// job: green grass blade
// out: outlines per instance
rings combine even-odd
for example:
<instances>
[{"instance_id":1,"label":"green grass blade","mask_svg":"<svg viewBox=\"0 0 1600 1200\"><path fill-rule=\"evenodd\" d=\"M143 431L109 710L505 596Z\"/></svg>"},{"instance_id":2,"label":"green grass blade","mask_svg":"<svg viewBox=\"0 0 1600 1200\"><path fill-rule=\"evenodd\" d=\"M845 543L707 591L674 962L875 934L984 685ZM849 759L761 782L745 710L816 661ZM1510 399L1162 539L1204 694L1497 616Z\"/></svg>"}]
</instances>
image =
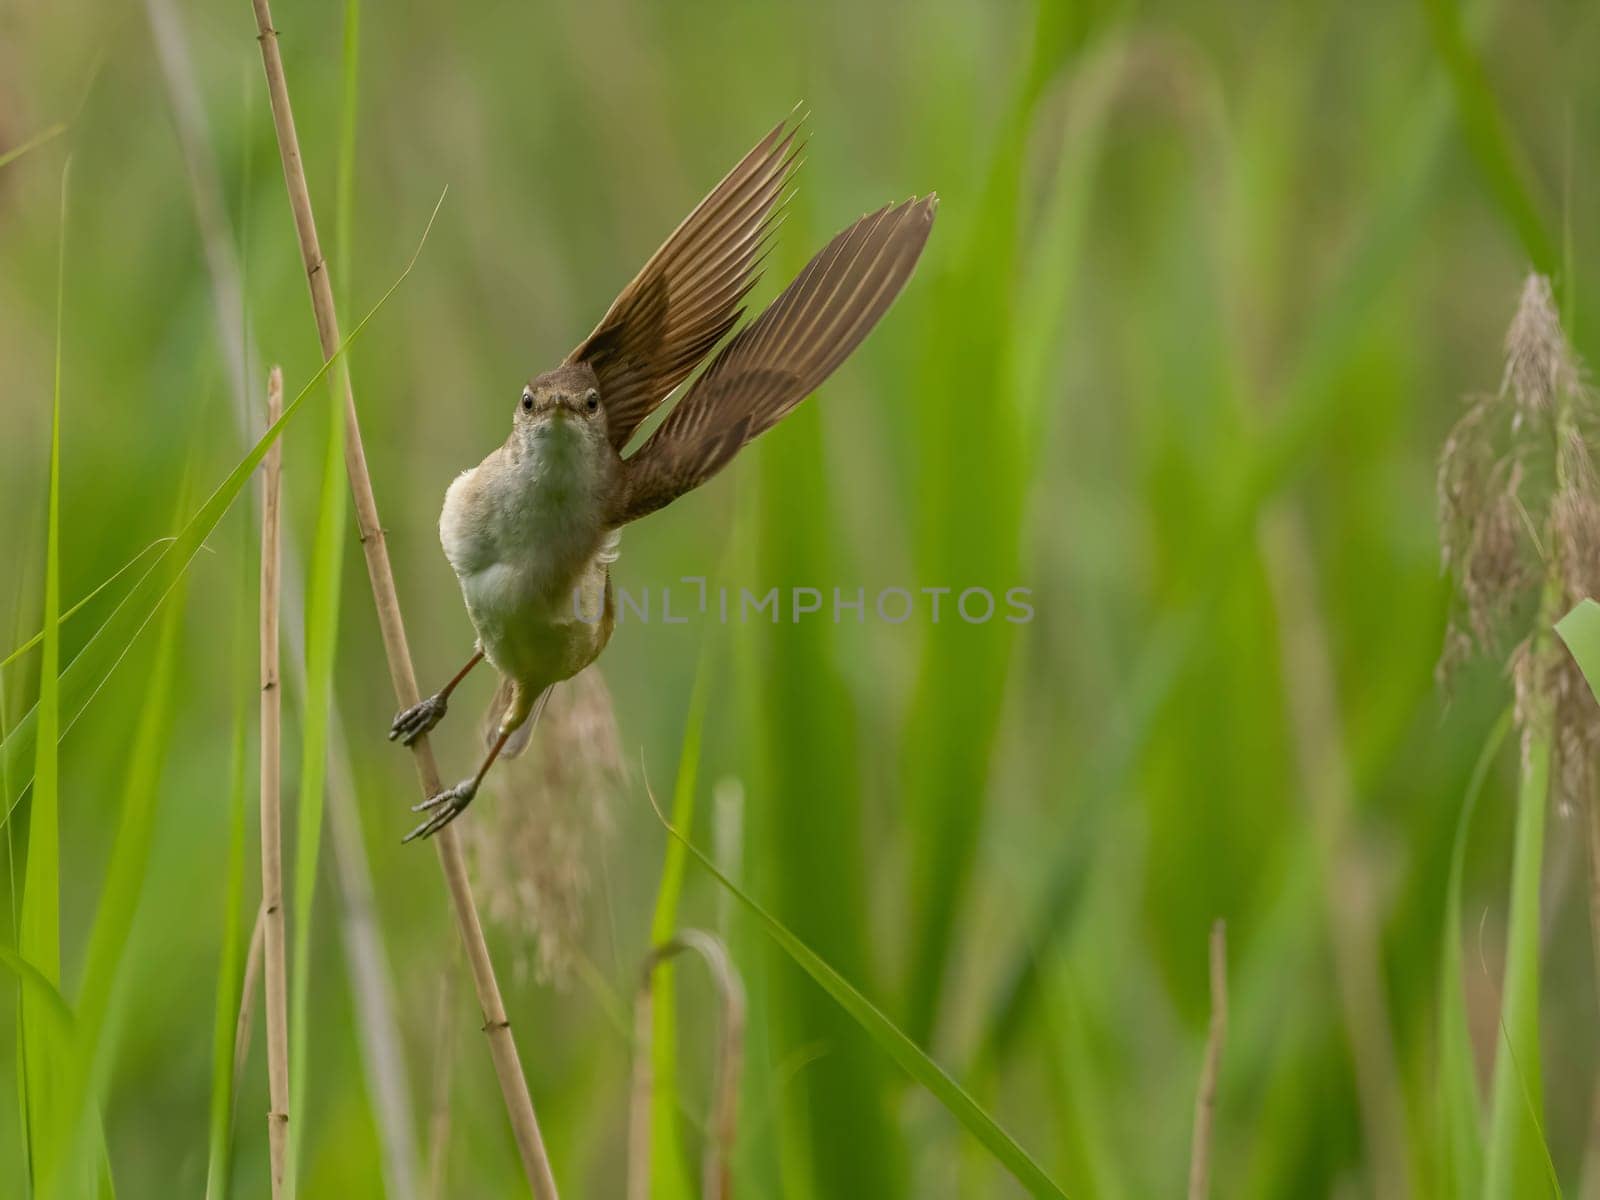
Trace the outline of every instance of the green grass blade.
<instances>
[{"instance_id":1,"label":"green grass blade","mask_svg":"<svg viewBox=\"0 0 1600 1200\"><path fill-rule=\"evenodd\" d=\"M1431 211L1428 200L1441 170L1442 150L1449 128L1449 100L1442 83L1429 90L1404 124L1378 185L1336 282L1324 290L1288 371L1283 403L1257 454L1259 460L1204 558L1213 563L1210 588L1195 602L1165 617L1131 675L1129 715L1112 726L1111 750L1095 752L1108 768L1085 770L1087 826L1065 839L1060 861L1044 873L1054 881L1037 910L1027 918L1028 935L1000 990L979 1059L1003 1058L1039 992L1038 954L1073 924L1085 861L1092 855L1103 796L1119 794L1141 762L1154 724L1214 620L1222 589L1242 570L1240 549L1254 544L1250 534L1262 506L1304 467L1311 451L1324 444L1346 408L1340 377L1393 287Z\"/></svg>"},{"instance_id":2,"label":"green grass blade","mask_svg":"<svg viewBox=\"0 0 1600 1200\"><path fill-rule=\"evenodd\" d=\"M1471 826L1484 783L1512 724L1509 711L1496 722L1474 767L1461 808L1450 861L1444 925L1441 942L1438 1012L1438 1089L1441 1125L1441 1174L1448 1196L1464 1197L1472 1194L1483 1175L1483 1116L1464 995L1461 915L1464 866Z\"/></svg>"},{"instance_id":3,"label":"green grass blade","mask_svg":"<svg viewBox=\"0 0 1600 1200\"><path fill-rule=\"evenodd\" d=\"M1019 401L1026 434L1028 474L1033 474L1034 448L1046 441L1055 406L1049 402L1063 393L1059 378L1065 331L1072 325L1074 288L1078 280L1108 123L1126 72L1129 53L1125 38L1112 37L1104 49L1088 58L1075 74L1067 108L1071 117L1064 132L1049 197L1020 279L1014 333L1007 348L1011 385Z\"/></svg>"},{"instance_id":4,"label":"green grass blade","mask_svg":"<svg viewBox=\"0 0 1600 1200\"><path fill-rule=\"evenodd\" d=\"M759 694L762 733L757 752L765 802L751 820L751 843L775 913L851 976L868 981L879 967L861 915L869 910L870 872L864 841L859 708L838 664L844 634L825 619L808 619L777 627L763 622ZM905 1194L905 1140L892 1118L897 1081L855 1026L790 964L773 955L764 991L771 1058L781 1062L809 1047L827 1048L781 1096L777 1159L788 1191L817 1196L860 1194L886 1200ZM766 455L761 464L758 570L770 580L822 580L837 571L838 520L828 503L815 503L797 520L793 498L829 496L820 407L802 409L787 420L785 453Z\"/></svg>"},{"instance_id":5,"label":"green grass blade","mask_svg":"<svg viewBox=\"0 0 1600 1200\"><path fill-rule=\"evenodd\" d=\"M360 0L345 0L344 13L341 120L336 184L335 233L336 258L333 282L340 289L337 302L340 309L348 310L352 275L351 265L353 248L355 155L359 92Z\"/></svg>"},{"instance_id":6,"label":"green grass blade","mask_svg":"<svg viewBox=\"0 0 1600 1200\"><path fill-rule=\"evenodd\" d=\"M1435 47L1450 80L1464 134L1474 158L1504 216L1513 227L1536 271L1550 276L1561 262L1557 244L1539 210L1526 179L1527 171L1516 149L1483 67L1464 30L1458 0L1422 0Z\"/></svg>"},{"instance_id":7,"label":"green grass blade","mask_svg":"<svg viewBox=\"0 0 1600 1200\"><path fill-rule=\"evenodd\" d=\"M712 860L691 843L662 813L651 795L651 805L670 835L755 918L763 929L795 964L805 971L884 1052L911 1077L923 1086L1034 1196L1061 1198L1065 1195L1034 1160L963 1087L923 1051L877 1007L778 920L726 877Z\"/></svg>"},{"instance_id":8,"label":"green grass blade","mask_svg":"<svg viewBox=\"0 0 1600 1200\"><path fill-rule=\"evenodd\" d=\"M294 885L290 1015L290 1046L291 1114L285 1178L285 1197L294 1197L303 1133L312 1125L304 1116L311 1062L309 1057L311 945L312 922L325 802L345 533L346 491L343 455L345 408L339 395L330 404L317 523L307 586L306 686L303 719Z\"/></svg>"},{"instance_id":9,"label":"green grass blade","mask_svg":"<svg viewBox=\"0 0 1600 1200\"><path fill-rule=\"evenodd\" d=\"M148 871L163 766L171 736L184 615L184 588L180 585L164 613L160 633L127 764L121 814L90 934L77 1007L76 1054L63 1083L63 1112L70 1122L72 1161L83 1161L98 1144L104 1157L97 1098L110 1065L112 1037L107 1036L118 979L124 967L129 939Z\"/></svg>"},{"instance_id":10,"label":"green grass blade","mask_svg":"<svg viewBox=\"0 0 1600 1200\"><path fill-rule=\"evenodd\" d=\"M172 538L160 538L146 546L113 573L60 615L60 624L64 625L105 591L114 585L125 575L147 561L159 547L170 544ZM0 662L0 670L8 667L42 642L43 635L42 630L20 644Z\"/></svg>"},{"instance_id":11,"label":"green grass blade","mask_svg":"<svg viewBox=\"0 0 1600 1200\"><path fill-rule=\"evenodd\" d=\"M1076 983L1067 964L1058 953L1042 966L1043 986L1050 996L1042 1014L1049 1033L1046 1057L1054 1090L1059 1093L1055 1105L1057 1113L1056 1158L1060 1170L1074 1180L1075 1191L1082 1200L1118 1200L1130 1194L1111 1132L1112 1117L1101 1100L1111 1091L1099 1062L1084 989Z\"/></svg>"},{"instance_id":12,"label":"green grass blade","mask_svg":"<svg viewBox=\"0 0 1600 1200\"><path fill-rule=\"evenodd\" d=\"M22 1037L22 1022L17 1020L14 1031L14 1060L17 1065L15 1076L18 1124L18 1140L21 1174L26 1178L28 1137L25 1055ZM19 924L20 901L17 876L18 865L12 827L8 824L4 828L6 864L6 896L9 921L9 941L5 947L13 954L20 943ZM10 713L4 673L0 671L0 742L4 741L9 728ZM0 797L9 794L10 788L6 761L0 755ZM17 974L16 1006L19 1013L22 1005L22 978Z\"/></svg>"},{"instance_id":13,"label":"green grass blade","mask_svg":"<svg viewBox=\"0 0 1600 1200\"><path fill-rule=\"evenodd\" d=\"M1541 946L1540 891L1552 752L1550 713L1546 702L1535 694L1524 727L1523 765L1519 782L1512 861L1507 941L1500 1009L1502 1035L1498 1043L1492 1085L1484 1189L1485 1200L1510 1200L1547 1194L1546 1150L1542 1133L1542 1077L1539 1041L1540 959ZM1531 652L1535 656L1548 654L1547 636L1535 635Z\"/></svg>"},{"instance_id":14,"label":"green grass blade","mask_svg":"<svg viewBox=\"0 0 1600 1200\"><path fill-rule=\"evenodd\" d=\"M69 168L63 169L61 186L61 239L58 254L54 393L52 407L46 556L39 693L35 709L39 733L33 767L34 788L30 814L18 946L19 957L34 965L52 986L59 988L61 978L58 743L61 713L60 646L60 458L62 305ZM21 1019L31 1177L36 1195L50 1195L68 1166L65 1150L70 1131L63 1105L63 1077L71 1068L71 1047L54 1021L39 1012L37 999L24 992Z\"/></svg>"},{"instance_id":15,"label":"green grass blade","mask_svg":"<svg viewBox=\"0 0 1600 1200\"><path fill-rule=\"evenodd\" d=\"M263 435L189 520L144 576L61 676L60 700L61 725L51 729L52 742L80 715L124 656L204 542L242 490L274 441L300 410L307 397L381 309L413 270L444 197L442 193L414 254L397 279L291 401L280 418ZM0 745L0 754L11 781L12 792L6 799L6 821L20 794L33 782L33 769L28 762L39 739L39 711L36 705Z\"/></svg>"},{"instance_id":16,"label":"green grass blade","mask_svg":"<svg viewBox=\"0 0 1600 1200\"><path fill-rule=\"evenodd\" d=\"M17 980L20 1008L25 997L34 1026L44 1024L55 1039L69 1047L75 1037L75 1020L69 1005L48 977L9 947L0 946L0 964ZM24 1025L19 1020L17 1029L20 1105L23 1139L22 1146L26 1159L24 1166L31 1180L34 1160L31 1155L30 1125L27 1118L28 1089L26 1072L23 1068L23 1058L26 1052ZM98 1154L102 1195L114 1197L109 1160L104 1156L103 1136Z\"/></svg>"},{"instance_id":17,"label":"green grass blade","mask_svg":"<svg viewBox=\"0 0 1600 1200\"><path fill-rule=\"evenodd\" d=\"M246 742L244 709L242 705L235 710L230 800L231 822L224 899L223 935L214 1014L206 1200L227 1200L231 1189L232 1124L235 1030L240 1000L243 938L240 922L243 888L248 756Z\"/></svg>"},{"instance_id":18,"label":"green grass blade","mask_svg":"<svg viewBox=\"0 0 1600 1200\"><path fill-rule=\"evenodd\" d=\"M1079 49L1089 30L1080 11L1044 0L1035 6L1033 56L1004 118L980 200L945 275L935 287L922 393L926 407L913 427L920 467L916 569L922 578L960 590L962 584L1016 579L1027 487L1027 403L1017 396L1009 367L1024 244L1021 217L1028 166L1028 141L1043 88ZM903 742L904 794L912 816L906 826L911 846L909 910L915 917L904 1003L908 1030L917 1041L928 1041L938 1021L953 933L975 859L984 796L1018 626L1002 619L965 627L951 611L954 594L925 640ZM966 480L984 480L984 503L975 504ZM973 419L970 396L989 396L980 419ZM1071 234L1060 243L1071 253Z\"/></svg>"},{"instance_id":19,"label":"green grass blade","mask_svg":"<svg viewBox=\"0 0 1600 1200\"><path fill-rule=\"evenodd\" d=\"M0 169L33 150L46 144L66 131L69 126L64 122L57 122L9 150L0 153Z\"/></svg>"},{"instance_id":20,"label":"green grass blade","mask_svg":"<svg viewBox=\"0 0 1600 1200\"><path fill-rule=\"evenodd\" d=\"M656 967L652 991L651 1194L656 1200L693 1195L692 1179L680 1137L675 968L669 960ZM675 827L688 831L693 829L698 771L710 673L710 649L703 649L691 696L682 739L674 791L672 818ZM652 918L650 943L655 947L671 940L676 931L687 857L682 842L669 837Z\"/></svg>"},{"instance_id":21,"label":"green grass blade","mask_svg":"<svg viewBox=\"0 0 1600 1200\"><path fill-rule=\"evenodd\" d=\"M157 647L142 700L127 766L121 816L89 938L82 985L77 1006L80 1035L89 1053L106 1017L116 973L120 968L145 878L160 791L162 769L171 732L185 608L184 589L180 583L164 612Z\"/></svg>"},{"instance_id":22,"label":"green grass blade","mask_svg":"<svg viewBox=\"0 0 1600 1200\"><path fill-rule=\"evenodd\" d=\"M1577 663L1592 693L1600 700L1600 604L1593 599L1584 599L1556 624L1555 629Z\"/></svg>"},{"instance_id":23,"label":"green grass blade","mask_svg":"<svg viewBox=\"0 0 1600 1200\"><path fill-rule=\"evenodd\" d=\"M290 1114L284 1186L286 1200L297 1195L305 1134L314 1125L306 1116L306 1099L310 1092L311 965L313 921L326 797L346 513L343 450L345 422L344 395L337 372L330 379L330 402L316 525L306 589L306 684L302 722L293 893L289 1012ZM358 74L359 8L353 0L345 5L342 74L343 91L337 176L335 236L337 263L332 282L340 289L342 305L348 301ZM337 370L349 374L348 355Z\"/></svg>"},{"instance_id":24,"label":"green grass blade","mask_svg":"<svg viewBox=\"0 0 1600 1200\"><path fill-rule=\"evenodd\" d=\"M70 1037L75 1027L75 1020L70 1007L55 985L44 972L9 947L0 946L0 963L17 981L23 993L31 998L38 1013L64 1038Z\"/></svg>"}]
</instances>

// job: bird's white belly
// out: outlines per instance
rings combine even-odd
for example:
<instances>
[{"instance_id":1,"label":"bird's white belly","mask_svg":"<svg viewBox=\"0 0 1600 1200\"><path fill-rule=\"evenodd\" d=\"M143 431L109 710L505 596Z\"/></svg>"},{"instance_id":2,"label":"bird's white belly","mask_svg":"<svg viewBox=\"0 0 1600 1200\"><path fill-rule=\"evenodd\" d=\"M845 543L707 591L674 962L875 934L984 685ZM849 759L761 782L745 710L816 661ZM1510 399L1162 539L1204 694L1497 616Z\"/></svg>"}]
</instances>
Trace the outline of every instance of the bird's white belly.
<instances>
[{"instance_id":1,"label":"bird's white belly","mask_svg":"<svg viewBox=\"0 0 1600 1200\"><path fill-rule=\"evenodd\" d=\"M537 687L566 678L591 661L603 646L609 623L602 620L609 562L615 560L614 540L608 540L598 521L599 507L577 459L558 441L536 460L513 469L486 470L490 463L459 476L447 494L440 525L442 544L457 575L484 654L502 674Z\"/></svg>"},{"instance_id":2,"label":"bird's white belly","mask_svg":"<svg viewBox=\"0 0 1600 1200\"><path fill-rule=\"evenodd\" d=\"M513 564L503 563L461 578L462 591L487 658L505 675L538 686L569 677L596 656L603 645L601 615L604 609L605 569L581 572L569 587L550 595L534 573Z\"/></svg>"}]
</instances>

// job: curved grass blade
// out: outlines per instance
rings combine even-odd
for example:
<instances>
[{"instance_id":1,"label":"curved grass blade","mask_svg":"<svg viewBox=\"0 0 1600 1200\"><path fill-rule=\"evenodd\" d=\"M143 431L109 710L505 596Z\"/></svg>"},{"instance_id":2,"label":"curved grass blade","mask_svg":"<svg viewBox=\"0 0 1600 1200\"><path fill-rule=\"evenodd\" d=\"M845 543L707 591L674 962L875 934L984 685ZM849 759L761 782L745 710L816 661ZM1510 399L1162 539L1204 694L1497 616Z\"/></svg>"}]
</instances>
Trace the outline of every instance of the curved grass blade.
<instances>
[{"instance_id":1,"label":"curved grass blade","mask_svg":"<svg viewBox=\"0 0 1600 1200\"><path fill-rule=\"evenodd\" d=\"M243 884L247 760L244 713L242 705L235 711L230 800L231 822L224 900L223 940L219 967L213 1030L212 1087L210 1098L209 1137L206 1200L227 1200L231 1190L232 1110L236 1016L241 996L242 931L240 925Z\"/></svg>"},{"instance_id":2,"label":"curved grass blade","mask_svg":"<svg viewBox=\"0 0 1600 1200\"><path fill-rule=\"evenodd\" d=\"M1474 814L1488 774L1512 724L1509 710L1499 718L1486 740L1469 781L1456 830L1449 868L1444 926L1441 941L1438 1011L1438 1089L1441 1112L1440 1173L1448 1196L1464 1197L1470 1195L1483 1175L1482 1103L1477 1082L1462 982L1461 906L1465 855Z\"/></svg>"},{"instance_id":3,"label":"curved grass blade","mask_svg":"<svg viewBox=\"0 0 1600 1200\"><path fill-rule=\"evenodd\" d=\"M1545 831L1550 795L1550 773L1553 744L1548 700L1534 696L1524 723L1523 764L1518 788L1500 1012L1502 1035L1495 1058L1485 1165L1484 1200L1500 1200L1544 1194L1546 1184L1545 1163L1548 1153L1541 1127L1542 1076L1539 1041L1540 1033L1541 882ZM1533 654L1546 654L1545 634L1535 634Z\"/></svg>"},{"instance_id":4,"label":"curved grass blade","mask_svg":"<svg viewBox=\"0 0 1600 1200\"><path fill-rule=\"evenodd\" d=\"M650 1195L658 1200L694 1195L679 1133L680 1099L677 1074L677 1031L675 968L669 960L655 968L652 996L650 1057L652 1084L650 1117L651 1167ZM686 831L693 829L696 790L710 671L708 641L702 651L689 703L674 787L672 824ZM676 933L686 860L683 842L669 837L651 925L652 948L670 943Z\"/></svg>"},{"instance_id":5,"label":"curved grass blade","mask_svg":"<svg viewBox=\"0 0 1600 1200\"><path fill-rule=\"evenodd\" d=\"M174 539L165 536L150 543L104 580L60 615L60 624L64 624L142 562L157 548L171 543ZM0 671L9 666L41 643L43 636L42 630L20 644L0 662Z\"/></svg>"},{"instance_id":6,"label":"curved grass blade","mask_svg":"<svg viewBox=\"0 0 1600 1200\"><path fill-rule=\"evenodd\" d=\"M1209 623L1225 583L1238 572L1238 547L1254 544L1249 534L1263 505L1287 484L1343 411L1343 394L1336 381L1392 284L1430 210L1427 190L1440 170L1449 112L1443 85L1427 94L1406 123L1388 172L1363 218L1363 227L1336 285L1328 289L1295 352L1279 416L1264 438L1257 462L1204 558L1216 564L1210 575L1213 585L1196 601L1168 617L1132 677L1149 681L1132 689L1131 717L1117 724L1116 751L1099 755L1109 764L1106 773L1088 772L1090 779L1106 779L1089 793L1096 800L1114 791L1134 761L1156 713L1164 706ZM1029 931L994 1006L977 1059L982 1070L1009 1053L1015 1034L1039 994L1039 957L1050 943L1071 927L1081 891L1083 849L1095 845L1093 826L1065 840L1062 862L1044 874L1056 882L1025 926ZM1493 14L1493 4L1477 4L1467 31L1475 36ZM1123 726L1135 730L1133 739L1121 736ZM1098 808L1085 810L1098 821Z\"/></svg>"},{"instance_id":7,"label":"curved grass blade","mask_svg":"<svg viewBox=\"0 0 1600 1200\"><path fill-rule=\"evenodd\" d=\"M69 164L61 173L61 230L58 257L54 382L49 459L48 509L39 696L34 710L39 734L33 762L34 791L30 813L19 930L18 955L35 966L52 987L59 988L61 973L59 835L59 740L61 697L59 618L61 361L63 291ZM30 1177L36 1195L50 1195L68 1167L67 1145L70 1137L70 1119L64 1106L63 1078L72 1067L72 1045L53 1020L42 1017L36 1000L25 989L18 1021L21 1025Z\"/></svg>"},{"instance_id":8,"label":"curved grass blade","mask_svg":"<svg viewBox=\"0 0 1600 1200\"><path fill-rule=\"evenodd\" d=\"M0 945L0 966L4 967L16 978L24 994L32 996L39 1011L48 1014L50 1020L61 1034L70 1036L75 1026L75 1020L70 1007L57 988L41 970L9 947Z\"/></svg>"},{"instance_id":9,"label":"curved grass blade","mask_svg":"<svg viewBox=\"0 0 1600 1200\"><path fill-rule=\"evenodd\" d=\"M60 738L92 700L159 607L202 544L243 489L271 445L300 410L306 399L409 275L417 261L444 198L443 192L424 230L416 251L397 279L287 405L283 413L207 499L145 575L60 676L60 705L64 720L50 731L52 742ZM13 807L35 777L28 763L40 734L37 704L0 745L0 757L11 781L11 794L5 797L5 812L0 821L8 820Z\"/></svg>"},{"instance_id":10,"label":"curved grass blade","mask_svg":"<svg viewBox=\"0 0 1600 1200\"><path fill-rule=\"evenodd\" d=\"M1555 629L1578 665L1592 693L1600 700L1600 604L1592 599L1584 599L1556 624Z\"/></svg>"},{"instance_id":11,"label":"curved grass blade","mask_svg":"<svg viewBox=\"0 0 1600 1200\"><path fill-rule=\"evenodd\" d=\"M292 985L289 1013L290 1045L290 1112L299 1118L290 1122L284 1196L295 1196L303 1133L311 1124L304 1118L309 1060L311 945L312 920L325 805L345 533L346 499L343 452L345 429L345 406L336 400L330 404L319 509L308 582L306 664L293 906Z\"/></svg>"},{"instance_id":12,"label":"curved grass blade","mask_svg":"<svg viewBox=\"0 0 1600 1200\"><path fill-rule=\"evenodd\" d=\"M932 410L912 426L914 458L925 467L919 490L915 568L927 578L999 580L1017 575L1026 498L1028 410L1012 388L1012 329L1025 246L1021 218L1028 171L1028 141L1045 86L1082 48L1092 22L1073 7L1042 0L1034 6L1033 50L1003 119L964 245L953 251L946 273L932 283L925 397L951 407ZM1018 626L1002 620L966 630L957 638L935 629L925 638L902 740L902 793L908 801L910 951L903 998L907 1027L916 1040L927 1041L939 1022L955 931L976 860L985 791L1002 712ZM966 419L966 398L977 394L993 397L979 422ZM973 505L969 491L953 482L968 477L986 480L984 505ZM950 696L959 689L964 702L952 706ZM1061 262L1057 247L1046 252Z\"/></svg>"},{"instance_id":13,"label":"curved grass blade","mask_svg":"<svg viewBox=\"0 0 1600 1200\"><path fill-rule=\"evenodd\" d=\"M4 948L13 955L19 943L20 895L18 889L19 858L12 827L7 824L3 830L6 865L6 894L9 939ZM19 1173L26 1176L28 1147L26 1074L21 1020L14 1022L13 1048L14 1052L17 1125L20 1154ZM9 728L10 708L4 673L0 671L0 742L4 741ZM0 797L9 794L10 789L5 760L0 756ZM15 1000L17 1011L21 1010L23 982L18 974Z\"/></svg>"},{"instance_id":14,"label":"curved grass blade","mask_svg":"<svg viewBox=\"0 0 1600 1200\"><path fill-rule=\"evenodd\" d=\"M1527 174L1480 59L1464 29L1458 0L1424 0L1423 5L1436 51L1445 67L1454 93L1462 127L1469 148L1502 213L1515 230L1535 270L1553 276L1560 262L1557 244L1541 214L1526 179Z\"/></svg>"},{"instance_id":15,"label":"curved grass blade","mask_svg":"<svg viewBox=\"0 0 1600 1200\"><path fill-rule=\"evenodd\" d=\"M739 888L665 817L646 783L646 791L658 820L678 843L749 912L795 964L805 971L906 1073L928 1090L1033 1196L1064 1200L1065 1194L974 1098L905 1034L883 1012L771 914Z\"/></svg>"},{"instance_id":16,"label":"curved grass blade","mask_svg":"<svg viewBox=\"0 0 1600 1200\"><path fill-rule=\"evenodd\" d=\"M180 585L162 620L160 634L127 764L121 813L105 878L91 928L76 1011L78 1029L73 1060L58 1085L63 1092L63 1113L69 1122L71 1161L84 1161L95 1140L101 1141L97 1099L103 1089L112 1056L115 1018L112 1006L148 870L164 762L171 737L184 616L184 588ZM63 1189L59 1195L76 1195Z\"/></svg>"},{"instance_id":17,"label":"curved grass blade","mask_svg":"<svg viewBox=\"0 0 1600 1200\"><path fill-rule=\"evenodd\" d=\"M57 122L9 150L0 153L0 169L33 150L49 142L66 131L69 127L66 122Z\"/></svg>"}]
</instances>

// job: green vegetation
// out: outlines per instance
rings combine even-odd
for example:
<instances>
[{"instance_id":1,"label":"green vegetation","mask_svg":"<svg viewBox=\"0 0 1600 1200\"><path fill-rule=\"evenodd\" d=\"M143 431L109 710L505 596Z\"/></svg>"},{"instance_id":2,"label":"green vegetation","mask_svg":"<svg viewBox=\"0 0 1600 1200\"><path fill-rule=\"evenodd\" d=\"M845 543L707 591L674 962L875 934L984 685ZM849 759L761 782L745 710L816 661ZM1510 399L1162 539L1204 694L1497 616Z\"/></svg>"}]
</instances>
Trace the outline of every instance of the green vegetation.
<instances>
[{"instance_id":1,"label":"green vegetation","mask_svg":"<svg viewBox=\"0 0 1600 1200\"><path fill-rule=\"evenodd\" d=\"M563 1195L623 1195L633 1072L626 1011L650 949L690 927L718 930L748 999L732 1191L750 1198L1181 1195L1209 1016L1208 930L1226 919L1229 1008L1209 1163L1215 1196L1586 1196L1600 1188L1598 707L1580 680L1599 673L1600 497L1576 360L1600 361L1600 247L1591 230L1600 9L1431 0L1381 7L1027 2L366 6L279 0L273 11L342 315L360 421L419 675L429 688L458 668L472 635L435 532L444 487L502 438L523 379L561 359L691 202L801 97L811 112L800 186L754 301L765 302L835 228L888 199L938 189L942 206L925 259L892 314L823 392L704 490L627 531L613 577L652 617L627 609L600 666L614 698L625 778L606 802L539 791L586 743L536 744L462 818L477 870L517 804L550 819L477 893L519 1053ZM112 24L70 2L17 14L0 107L0 557L0 811L8 853L0 951L0 1196L268 1197L264 1039L235 1043L256 907L256 466L281 437L285 491L284 766L293 1195L420 1199L527 1194L432 850L400 844L417 790L408 756L385 741L393 697L346 496L341 361L321 362L247 6L149 3ZM653 979L648 1115L653 1197L695 1196L716 1116L721 998L708 972L660 965ZM489 673L475 674L431 740L448 780L476 761ZM293 398L265 437L260 400L269 363L281 361ZM966 621L957 598L980 586L999 601L992 620ZM184 116L172 48L188 59L201 123ZM907 589L912 619L885 620L875 599ZM1006 590L1030 588L1031 621L1007 622ZM672 786L670 817L653 815L645 778ZM778 588L778 619L740 604ZM820 607L795 619L791 590L811 588Z\"/></svg>"}]
</instances>

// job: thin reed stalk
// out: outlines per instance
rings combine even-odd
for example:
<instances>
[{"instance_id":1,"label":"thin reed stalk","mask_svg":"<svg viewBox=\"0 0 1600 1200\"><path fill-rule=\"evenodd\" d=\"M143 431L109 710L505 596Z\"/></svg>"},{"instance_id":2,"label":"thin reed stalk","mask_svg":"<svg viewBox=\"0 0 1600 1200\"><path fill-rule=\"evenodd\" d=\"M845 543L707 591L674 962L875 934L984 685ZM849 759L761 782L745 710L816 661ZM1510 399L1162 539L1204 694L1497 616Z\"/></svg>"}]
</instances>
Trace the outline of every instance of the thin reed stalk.
<instances>
[{"instance_id":1,"label":"thin reed stalk","mask_svg":"<svg viewBox=\"0 0 1600 1200\"><path fill-rule=\"evenodd\" d=\"M457 830L447 826L434 839L484 1021L483 1026L527 1179L538 1200L550 1200L558 1193L471 892ZM252 0L278 145L324 358L332 358L341 342L329 274L318 239L277 38L267 0ZM345 454L358 526L396 699L402 709L418 702L419 694L383 531L376 506L348 374L341 364L335 371L335 388L342 384L346 416ZM441 790L440 776L426 736L413 743L413 756L424 797Z\"/></svg>"},{"instance_id":2,"label":"thin reed stalk","mask_svg":"<svg viewBox=\"0 0 1600 1200\"><path fill-rule=\"evenodd\" d=\"M1228 1014L1226 923L1220 918L1213 923L1209 941L1209 972L1211 1003L1211 1014L1207 1041L1195 1106L1192 1134L1188 1191L1188 1200L1203 1200L1210 1195L1213 1132L1220 1065L1227 1034Z\"/></svg>"},{"instance_id":3,"label":"thin reed stalk","mask_svg":"<svg viewBox=\"0 0 1600 1200\"><path fill-rule=\"evenodd\" d=\"M285 923L282 901L281 810L281 691L279 685L279 626L282 441L275 442L264 459L262 525L260 617L260 809L264 963L269 1093L268 1130L272 1197L279 1197L283 1187L288 1135L289 1105L288 1043L286 1010ZM282 369L274 366L269 376L267 395L267 426L273 425L283 413Z\"/></svg>"}]
</instances>

